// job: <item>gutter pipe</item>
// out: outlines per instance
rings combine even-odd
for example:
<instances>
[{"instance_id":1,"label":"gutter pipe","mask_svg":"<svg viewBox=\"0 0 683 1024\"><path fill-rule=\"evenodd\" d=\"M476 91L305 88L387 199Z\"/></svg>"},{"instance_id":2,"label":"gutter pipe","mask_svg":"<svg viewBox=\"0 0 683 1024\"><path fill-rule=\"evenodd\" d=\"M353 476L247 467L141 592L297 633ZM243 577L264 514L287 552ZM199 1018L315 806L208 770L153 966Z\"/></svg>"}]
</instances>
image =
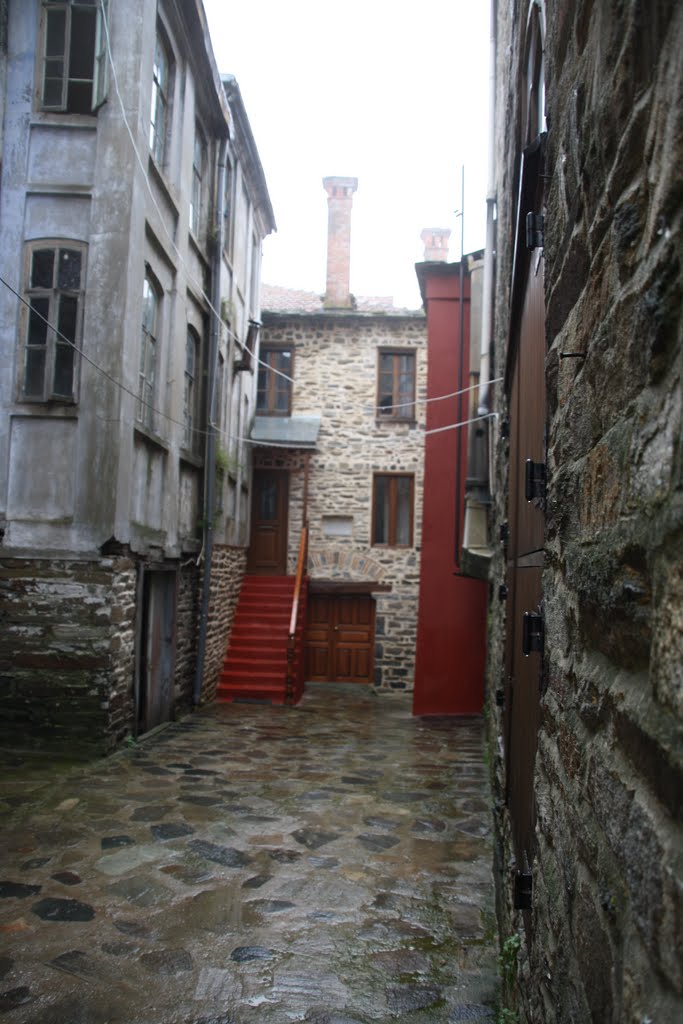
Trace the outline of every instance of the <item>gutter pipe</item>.
<instances>
[{"instance_id":1,"label":"gutter pipe","mask_svg":"<svg viewBox=\"0 0 683 1024\"><path fill-rule=\"evenodd\" d=\"M478 415L485 416L490 410L491 343L493 316L494 249L495 233L494 211L496 199L495 178L495 96L496 74L496 26L497 0L491 0L490 9L489 82L489 133L486 234L482 290L482 317L481 332L479 398Z\"/></svg>"},{"instance_id":2,"label":"gutter pipe","mask_svg":"<svg viewBox=\"0 0 683 1024\"><path fill-rule=\"evenodd\" d=\"M202 583L196 670L193 694L193 705L198 706L201 700L206 652L213 544L213 517L215 501L216 449L215 423L216 419L216 380L220 329L221 273L224 236L224 206L225 180L228 140L224 137L220 143L217 171L217 194L215 208L215 233L214 250L212 255L211 322L207 376L208 409L205 451L205 475L203 553L204 569Z\"/></svg>"}]
</instances>

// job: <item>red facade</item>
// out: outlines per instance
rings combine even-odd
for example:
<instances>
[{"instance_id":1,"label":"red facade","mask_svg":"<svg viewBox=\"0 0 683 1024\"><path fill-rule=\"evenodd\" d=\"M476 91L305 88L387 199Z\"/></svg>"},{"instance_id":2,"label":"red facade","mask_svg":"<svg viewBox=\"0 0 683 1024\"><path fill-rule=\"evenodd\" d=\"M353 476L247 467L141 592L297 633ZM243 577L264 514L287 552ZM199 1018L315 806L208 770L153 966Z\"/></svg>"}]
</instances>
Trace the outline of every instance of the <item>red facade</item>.
<instances>
[{"instance_id":1,"label":"red facade","mask_svg":"<svg viewBox=\"0 0 683 1024\"><path fill-rule=\"evenodd\" d=\"M428 336L428 403L425 451L424 496L416 662L412 713L419 715L478 713L482 711L484 691L487 583L459 575L459 554L463 527L468 440L468 427L429 432L470 418L470 393L451 394L470 386L469 347L470 321L470 278L466 272L463 276L464 306L460 339L460 264L424 263L418 269L427 316Z\"/></svg>"}]
</instances>

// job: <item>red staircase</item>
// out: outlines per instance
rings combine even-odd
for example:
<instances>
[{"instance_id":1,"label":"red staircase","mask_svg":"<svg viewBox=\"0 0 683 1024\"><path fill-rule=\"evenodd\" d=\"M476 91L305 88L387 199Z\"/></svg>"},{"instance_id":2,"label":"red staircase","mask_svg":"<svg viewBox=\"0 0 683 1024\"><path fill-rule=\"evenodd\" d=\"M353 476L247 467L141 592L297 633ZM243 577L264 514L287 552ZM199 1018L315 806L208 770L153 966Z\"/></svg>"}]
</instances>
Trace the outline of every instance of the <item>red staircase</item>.
<instances>
[{"instance_id":1,"label":"red staircase","mask_svg":"<svg viewBox=\"0 0 683 1024\"><path fill-rule=\"evenodd\" d=\"M248 700L269 702L273 704L297 703L301 695L300 687L292 682L292 676L297 681L302 675L300 661L303 656L303 625L305 621L305 610L300 606L297 622L294 662L288 683L288 642L295 583L295 577L277 576L246 575L243 581L232 627L228 649L219 679L216 697L218 701Z\"/></svg>"}]
</instances>

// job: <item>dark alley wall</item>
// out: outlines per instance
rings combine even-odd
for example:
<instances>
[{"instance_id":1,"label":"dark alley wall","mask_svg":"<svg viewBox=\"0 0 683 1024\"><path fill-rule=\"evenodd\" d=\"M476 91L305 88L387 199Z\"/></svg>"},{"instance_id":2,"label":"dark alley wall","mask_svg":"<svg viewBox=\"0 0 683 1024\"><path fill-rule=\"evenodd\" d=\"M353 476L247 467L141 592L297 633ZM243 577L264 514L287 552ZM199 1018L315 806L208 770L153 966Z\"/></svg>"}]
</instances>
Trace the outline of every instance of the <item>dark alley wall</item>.
<instances>
[{"instance_id":1,"label":"dark alley wall","mask_svg":"<svg viewBox=\"0 0 683 1024\"><path fill-rule=\"evenodd\" d=\"M545 277L547 487L542 604L545 638L540 673L542 691L533 790L532 910L513 907L511 827L504 711L494 699L505 687L506 604L494 597L488 675L497 806L501 938L518 931L522 938L517 977L507 996L524 1020L535 1023L672 1021L683 1017L682 805L683 801L683 619L682 326L683 4L629 0L533 5L526 1L498 5L496 115L498 233L494 378L505 374L509 358L512 259L517 205L529 8L537 6L544 24L547 142L543 172L545 229L541 271ZM496 534L507 517L508 441L497 440ZM501 546L494 569L492 594L506 578L506 552Z\"/></svg>"}]
</instances>

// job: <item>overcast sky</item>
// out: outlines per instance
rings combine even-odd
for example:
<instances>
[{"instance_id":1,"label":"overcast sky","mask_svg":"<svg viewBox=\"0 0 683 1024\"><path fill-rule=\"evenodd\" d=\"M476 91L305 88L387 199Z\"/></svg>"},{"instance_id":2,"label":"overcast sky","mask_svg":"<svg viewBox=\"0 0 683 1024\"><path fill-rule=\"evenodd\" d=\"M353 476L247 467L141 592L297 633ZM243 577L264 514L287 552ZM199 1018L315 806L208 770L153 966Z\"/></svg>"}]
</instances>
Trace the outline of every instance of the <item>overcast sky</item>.
<instances>
[{"instance_id":1,"label":"overcast sky","mask_svg":"<svg viewBox=\"0 0 683 1024\"><path fill-rule=\"evenodd\" d=\"M487 135L489 0L425 0L419 5L393 0L252 0L238 4L228 0L204 0L219 71L236 76L265 172L278 230L264 242L263 280L268 283L324 293L326 268L327 199L321 183L325 175L346 175L359 178L352 214L351 291L357 295L392 295L397 306L420 307L414 264L423 258L422 228L451 228L450 259L460 258L461 166L465 167L465 253L484 247Z\"/></svg>"}]
</instances>

